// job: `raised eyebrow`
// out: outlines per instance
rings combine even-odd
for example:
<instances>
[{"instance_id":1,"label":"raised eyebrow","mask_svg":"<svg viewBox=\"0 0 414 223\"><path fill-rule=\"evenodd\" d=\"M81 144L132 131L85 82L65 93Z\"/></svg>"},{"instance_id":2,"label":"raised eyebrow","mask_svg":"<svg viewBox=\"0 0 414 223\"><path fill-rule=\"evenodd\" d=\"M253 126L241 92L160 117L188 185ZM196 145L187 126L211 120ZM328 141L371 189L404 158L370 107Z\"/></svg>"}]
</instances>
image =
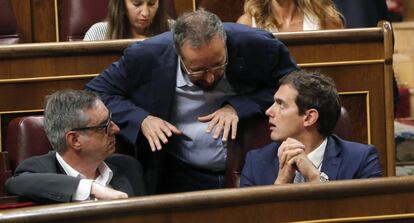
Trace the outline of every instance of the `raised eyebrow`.
<instances>
[{"instance_id":1,"label":"raised eyebrow","mask_svg":"<svg viewBox=\"0 0 414 223\"><path fill-rule=\"evenodd\" d=\"M108 120L108 118L104 120L98 124L98 126L102 126L106 124Z\"/></svg>"},{"instance_id":2,"label":"raised eyebrow","mask_svg":"<svg viewBox=\"0 0 414 223\"><path fill-rule=\"evenodd\" d=\"M279 98L275 98L274 100L277 104L281 104L285 102L283 100Z\"/></svg>"},{"instance_id":3,"label":"raised eyebrow","mask_svg":"<svg viewBox=\"0 0 414 223\"><path fill-rule=\"evenodd\" d=\"M107 123L110 118L110 113L108 113L108 115L106 119L99 123L99 127L100 126L107 124Z\"/></svg>"}]
</instances>

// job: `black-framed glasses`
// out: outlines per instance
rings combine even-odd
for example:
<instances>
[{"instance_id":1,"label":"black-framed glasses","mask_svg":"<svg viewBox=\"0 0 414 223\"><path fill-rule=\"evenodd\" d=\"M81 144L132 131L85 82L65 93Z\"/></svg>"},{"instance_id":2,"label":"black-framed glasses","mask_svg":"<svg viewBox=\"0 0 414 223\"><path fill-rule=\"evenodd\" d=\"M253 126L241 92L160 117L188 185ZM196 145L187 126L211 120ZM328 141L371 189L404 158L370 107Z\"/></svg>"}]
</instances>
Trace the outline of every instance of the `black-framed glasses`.
<instances>
[{"instance_id":1,"label":"black-framed glasses","mask_svg":"<svg viewBox=\"0 0 414 223\"><path fill-rule=\"evenodd\" d=\"M105 124L101 124L96 126L83 127L77 128L72 129L71 131L81 131L97 129L98 130L105 130L103 131L107 134L109 134L109 128L111 124L112 113L110 112L107 119L103 122Z\"/></svg>"},{"instance_id":2,"label":"black-framed glasses","mask_svg":"<svg viewBox=\"0 0 414 223\"><path fill-rule=\"evenodd\" d=\"M190 71L186 66L184 62L180 56L179 58L180 60L182 65L183 65L184 70L188 76L192 77L197 78L203 77L206 73L211 72L216 75L220 75L220 74L224 73L225 69L228 64L228 59L227 50L226 53L226 60L224 64L208 68L203 70L197 71Z\"/></svg>"}]
</instances>

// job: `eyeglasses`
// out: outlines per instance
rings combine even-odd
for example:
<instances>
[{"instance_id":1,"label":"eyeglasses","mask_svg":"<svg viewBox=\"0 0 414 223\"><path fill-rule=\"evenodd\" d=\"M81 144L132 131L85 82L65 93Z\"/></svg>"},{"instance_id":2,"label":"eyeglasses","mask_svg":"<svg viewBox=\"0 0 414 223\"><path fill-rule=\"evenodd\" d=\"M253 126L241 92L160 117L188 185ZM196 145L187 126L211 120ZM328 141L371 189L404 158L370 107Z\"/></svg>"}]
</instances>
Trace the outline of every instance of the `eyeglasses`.
<instances>
[{"instance_id":1,"label":"eyeglasses","mask_svg":"<svg viewBox=\"0 0 414 223\"><path fill-rule=\"evenodd\" d=\"M184 62L181 57L179 57L182 65L183 65L184 70L188 76L195 78L199 78L203 77L206 73L210 72L214 74L215 75L219 75L223 73L224 73L225 69L228 64L228 57L226 54L226 61L224 64L208 68L203 70L197 71L190 71L186 66Z\"/></svg>"},{"instance_id":2,"label":"eyeglasses","mask_svg":"<svg viewBox=\"0 0 414 223\"><path fill-rule=\"evenodd\" d=\"M97 129L98 130L105 130L103 131L107 134L109 134L109 128L111 124L111 121L112 113L109 113L109 115L107 119L105 120L104 124L99 125L95 126L85 127L75 128L70 131L81 131Z\"/></svg>"}]
</instances>

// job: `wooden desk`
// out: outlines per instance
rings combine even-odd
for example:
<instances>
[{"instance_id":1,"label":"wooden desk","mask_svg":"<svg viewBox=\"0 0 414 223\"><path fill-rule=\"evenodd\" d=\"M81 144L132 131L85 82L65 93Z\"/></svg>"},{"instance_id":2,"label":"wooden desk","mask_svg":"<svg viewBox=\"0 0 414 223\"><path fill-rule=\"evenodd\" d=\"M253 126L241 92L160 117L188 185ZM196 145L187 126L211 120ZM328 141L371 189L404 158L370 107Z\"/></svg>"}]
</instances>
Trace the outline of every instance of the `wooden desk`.
<instances>
[{"instance_id":1,"label":"wooden desk","mask_svg":"<svg viewBox=\"0 0 414 223\"><path fill-rule=\"evenodd\" d=\"M392 215L400 217L408 213L414 213L414 206L412 202L414 198L414 177L407 176L358 180L339 181L324 183L276 186L267 186L251 188L239 188L204 191L140 197L121 200L77 203L38 206L1 211L0 222L105 222L139 222L143 223L156 222L180 223L191 222L235 222L239 223L246 222L282 222L355 217L354 219L362 218L369 216Z\"/></svg>"}]
</instances>

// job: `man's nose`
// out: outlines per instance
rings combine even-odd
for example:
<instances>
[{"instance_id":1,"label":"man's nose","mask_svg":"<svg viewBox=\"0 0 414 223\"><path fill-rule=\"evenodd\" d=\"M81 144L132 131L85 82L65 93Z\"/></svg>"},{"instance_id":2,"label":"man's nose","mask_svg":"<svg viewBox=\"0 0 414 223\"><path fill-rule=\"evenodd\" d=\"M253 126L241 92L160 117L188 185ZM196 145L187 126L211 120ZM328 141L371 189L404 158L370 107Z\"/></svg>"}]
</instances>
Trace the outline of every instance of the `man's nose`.
<instances>
[{"instance_id":1,"label":"man's nose","mask_svg":"<svg viewBox=\"0 0 414 223\"><path fill-rule=\"evenodd\" d=\"M266 115L270 117L271 116L273 116L272 110L274 106L275 105L273 105L269 107L265 112Z\"/></svg>"},{"instance_id":2,"label":"man's nose","mask_svg":"<svg viewBox=\"0 0 414 223\"><path fill-rule=\"evenodd\" d=\"M209 84L210 84L214 83L215 79L215 77L214 73L208 70L205 74L204 76L204 80Z\"/></svg>"},{"instance_id":3,"label":"man's nose","mask_svg":"<svg viewBox=\"0 0 414 223\"><path fill-rule=\"evenodd\" d=\"M112 120L111 122L110 133L114 135L119 133L120 129Z\"/></svg>"}]
</instances>

